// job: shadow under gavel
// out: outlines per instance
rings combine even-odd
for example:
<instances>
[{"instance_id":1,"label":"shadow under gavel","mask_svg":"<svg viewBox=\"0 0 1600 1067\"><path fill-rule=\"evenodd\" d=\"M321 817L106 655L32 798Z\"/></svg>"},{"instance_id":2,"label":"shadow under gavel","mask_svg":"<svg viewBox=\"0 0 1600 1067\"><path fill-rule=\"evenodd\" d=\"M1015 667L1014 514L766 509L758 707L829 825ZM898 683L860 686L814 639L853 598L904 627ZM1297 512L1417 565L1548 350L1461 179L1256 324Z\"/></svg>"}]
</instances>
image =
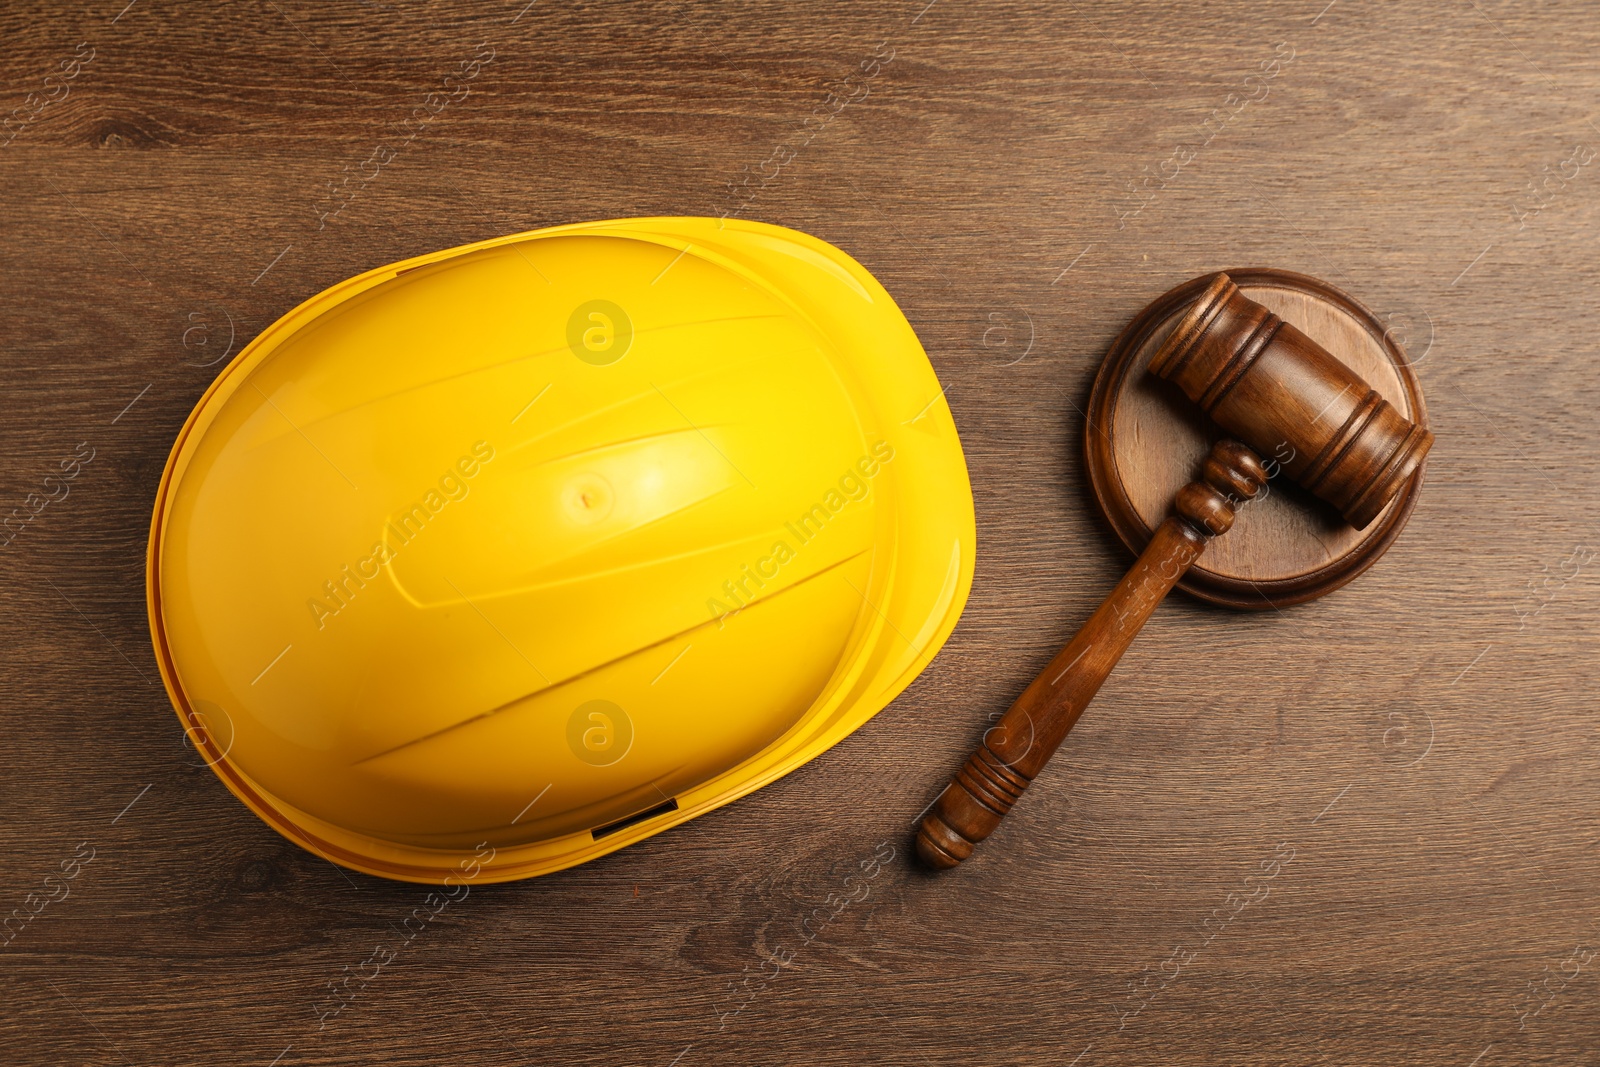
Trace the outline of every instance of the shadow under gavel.
<instances>
[{"instance_id":1,"label":"shadow under gavel","mask_svg":"<svg viewBox=\"0 0 1600 1067\"><path fill-rule=\"evenodd\" d=\"M975 844L991 834L1054 753L1155 608L1201 554L1209 541L1231 528L1236 508L1256 495L1268 477L1255 450L1291 455L1282 472L1334 507L1358 530L1371 523L1417 470L1433 443L1432 433L1406 418L1349 368L1306 335L1243 294L1227 275L1219 273L1184 315L1150 363L1151 372L1174 383L1237 440L1220 440L1202 463L1200 478L1177 491L1173 512L1158 527L1135 564L1085 624L999 720L925 815L917 835L917 853L928 866L947 870L969 857Z\"/></svg>"}]
</instances>

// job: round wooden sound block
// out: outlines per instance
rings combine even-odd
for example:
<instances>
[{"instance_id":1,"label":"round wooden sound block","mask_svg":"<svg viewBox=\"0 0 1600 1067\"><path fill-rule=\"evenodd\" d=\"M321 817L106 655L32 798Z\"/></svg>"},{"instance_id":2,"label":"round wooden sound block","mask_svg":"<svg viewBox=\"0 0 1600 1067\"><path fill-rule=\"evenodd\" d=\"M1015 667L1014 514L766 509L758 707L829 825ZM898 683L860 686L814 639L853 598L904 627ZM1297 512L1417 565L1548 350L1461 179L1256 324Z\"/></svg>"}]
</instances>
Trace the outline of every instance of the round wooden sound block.
<instances>
[{"instance_id":1,"label":"round wooden sound block","mask_svg":"<svg viewBox=\"0 0 1600 1067\"><path fill-rule=\"evenodd\" d=\"M1138 555L1171 508L1176 492L1195 477L1200 461L1223 433L1173 385L1148 372L1148 364L1181 316L1212 278L1206 274L1170 290L1139 312L1114 342L1094 382L1086 428L1086 450L1093 491L1112 528L1128 549ZM1335 509L1280 475L1253 501L1239 509L1233 528L1213 541L1178 586L1201 599L1243 609L1267 609L1310 600L1337 589L1371 566L1398 536L1413 508L1423 479L1420 467L1382 513L1362 531L1347 524ZM1421 392L1404 354L1368 308L1329 284L1304 275L1273 269L1227 270L1241 291L1321 344L1413 422L1428 426ZM1273 456L1262 454L1269 473L1276 471Z\"/></svg>"}]
</instances>

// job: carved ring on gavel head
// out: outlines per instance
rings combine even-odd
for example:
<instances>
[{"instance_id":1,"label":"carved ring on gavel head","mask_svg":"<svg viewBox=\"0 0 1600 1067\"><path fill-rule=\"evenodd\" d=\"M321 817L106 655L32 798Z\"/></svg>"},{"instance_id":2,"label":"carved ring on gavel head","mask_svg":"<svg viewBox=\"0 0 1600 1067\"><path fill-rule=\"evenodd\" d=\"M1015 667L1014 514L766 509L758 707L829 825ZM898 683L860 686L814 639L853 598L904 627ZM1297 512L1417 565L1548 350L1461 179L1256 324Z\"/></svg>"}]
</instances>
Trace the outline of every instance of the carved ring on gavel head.
<instances>
[{"instance_id":1,"label":"carved ring on gavel head","mask_svg":"<svg viewBox=\"0 0 1600 1067\"><path fill-rule=\"evenodd\" d=\"M1254 449L1272 455L1292 479L1336 508L1358 530L1369 525L1415 476L1432 444L1432 434L1399 411L1350 368L1308 336L1244 294L1227 274L1217 274L1181 317L1149 363L1153 374L1173 382L1220 426L1239 439L1218 441L1201 465L1200 478L1176 491L1172 512L1155 529L1137 561L1090 618L989 732L922 819L916 842L920 858L932 868L952 868L970 855L975 844L991 834L1057 749L1154 609L1201 555L1209 541L1232 528L1236 508L1256 496L1268 476Z\"/></svg>"}]
</instances>

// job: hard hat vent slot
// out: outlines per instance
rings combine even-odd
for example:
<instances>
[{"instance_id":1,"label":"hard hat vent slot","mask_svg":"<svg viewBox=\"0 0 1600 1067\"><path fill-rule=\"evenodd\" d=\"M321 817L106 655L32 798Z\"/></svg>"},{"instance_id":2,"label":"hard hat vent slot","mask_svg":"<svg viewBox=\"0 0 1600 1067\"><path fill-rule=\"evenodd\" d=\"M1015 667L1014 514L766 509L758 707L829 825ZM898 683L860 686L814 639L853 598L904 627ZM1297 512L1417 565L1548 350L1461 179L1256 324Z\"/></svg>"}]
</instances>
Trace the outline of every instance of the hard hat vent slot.
<instances>
[{"instance_id":1,"label":"hard hat vent slot","mask_svg":"<svg viewBox=\"0 0 1600 1067\"><path fill-rule=\"evenodd\" d=\"M678 801L674 798L652 808L629 816L591 831L592 838L596 841L639 823L679 809Z\"/></svg>"}]
</instances>

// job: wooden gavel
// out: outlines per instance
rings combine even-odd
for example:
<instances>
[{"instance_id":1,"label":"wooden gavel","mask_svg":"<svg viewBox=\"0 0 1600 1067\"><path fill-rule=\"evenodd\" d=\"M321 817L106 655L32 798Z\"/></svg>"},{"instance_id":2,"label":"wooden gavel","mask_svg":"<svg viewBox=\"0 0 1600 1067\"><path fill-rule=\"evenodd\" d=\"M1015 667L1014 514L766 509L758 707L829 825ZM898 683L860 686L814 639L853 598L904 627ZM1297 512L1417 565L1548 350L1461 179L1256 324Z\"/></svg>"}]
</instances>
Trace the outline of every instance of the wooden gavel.
<instances>
[{"instance_id":1,"label":"wooden gavel","mask_svg":"<svg viewBox=\"0 0 1600 1067\"><path fill-rule=\"evenodd\" d=\"M1219 273L1189 308L1150 362L1151 372L1174 383L1237 440L1220 440L1202 463L1200 478L1177 491L1173 511L1158 527L1135 564L1085 624L998 721L923 818L917 837L917 852L928 866L947 870L969 857L975 844L990 835L1055 752L1155 608L1201 554L1209 541L1231 528L1236 507L1256 495L1268 477L1253 448L1282 456L1282 472L1336 508L1358 530L1370 524L1416 471L1433 443L1432 433L1406 418L1349 368L1306 335L1243 294L1227 275Z\"/></svg>"}]
</instances>

